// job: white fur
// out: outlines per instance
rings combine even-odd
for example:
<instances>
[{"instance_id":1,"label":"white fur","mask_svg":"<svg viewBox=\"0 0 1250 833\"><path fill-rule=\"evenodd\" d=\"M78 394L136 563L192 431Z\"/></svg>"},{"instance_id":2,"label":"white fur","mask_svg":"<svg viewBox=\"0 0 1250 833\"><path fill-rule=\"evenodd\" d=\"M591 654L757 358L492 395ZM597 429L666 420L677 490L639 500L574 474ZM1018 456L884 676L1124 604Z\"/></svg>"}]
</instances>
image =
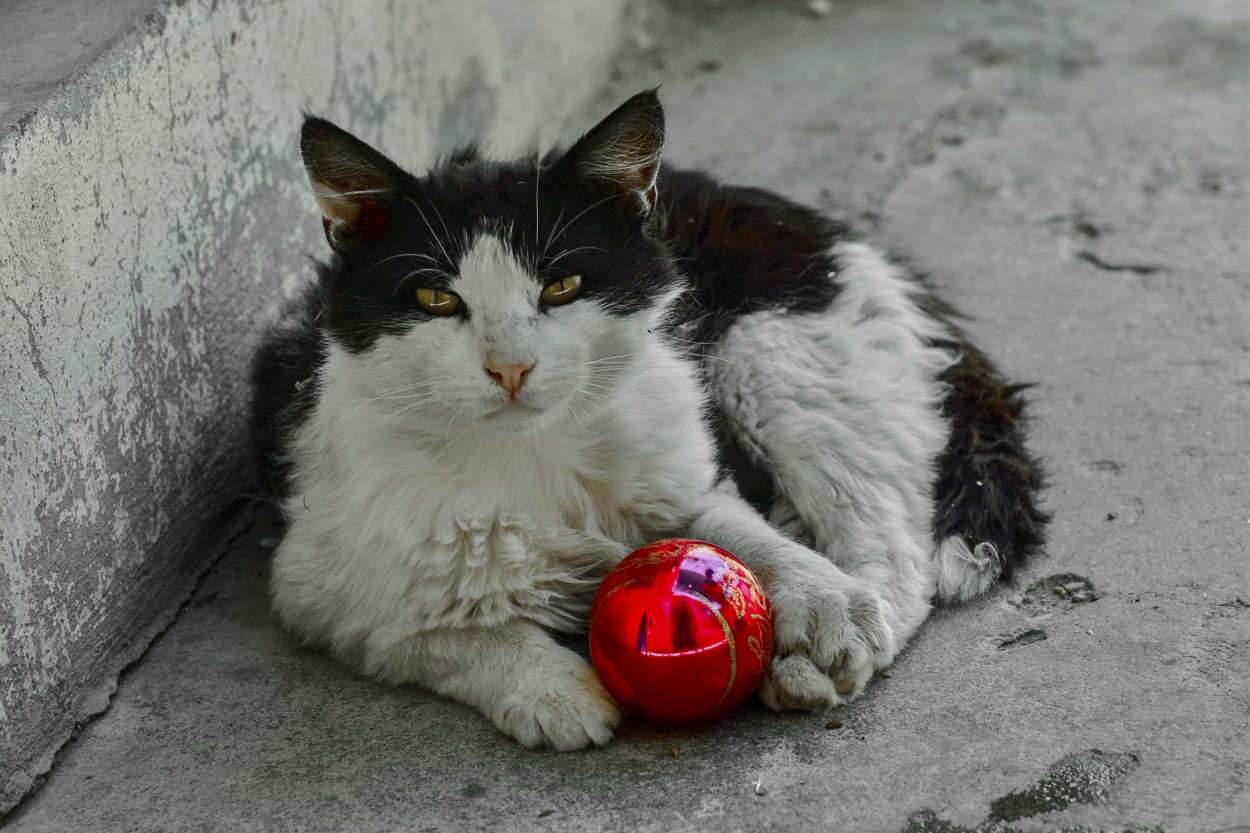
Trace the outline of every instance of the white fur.
<instances>
[{"instance_id":1,"label":"white fur","mask_svg":"<svg viewBox=\"0 0 1250 833\"><path fill-rule=\"evenodd\" d=\"M997 548L990 542L981 542L972 548L962 536L950 536L939 543L934 555L938 596L946 603L959 603L979 597L998 579L1002 571L1001 560Z\"/></svg>"},{"instance_id":2,"label":"white fur","mask_svg":"<svg viewBox=\"0 0 1250 833\"><path fill-rule=\"evenodd\" d=\"M583 662L537 628L574 626L606 571L634 547L682 531L714 479L713 452L699 420L704 403L694 370L647 333L658 323L659 310L612 317L588 301L539 313L538 286L495 237L485 234L466 257L452 289L460 294L471 315L423 322L402 336L384 337L361 356L331 344L317 406L297 435L293 451L295 493L283 507L290 524L273 564L273 601L282 620L307 640L326 645L342 659L389 680L420 683L478 706L505 732L528 744L569 748L606 741L620 715ZM525 384L513 402L483 369L489 357L534 364Z\"/></svg>"},{"instance_id":3,"label":"white fur","mask_svg":"<svg viewBox=\"0 0 1250 833\"><path fill-rule=\"evenodd\" d=\"M916 306L916 285L870 246L842 243L833 250L842 289L829 310L816 314L758 313L741 318L725 336L713 369L713 386L734 431L756 464L771 472L781 495L772 517L779 524L796 515L837 570L815 571L803 580L846 595L850 619L840 660L833 662L803 634L795 635L795 651L808 655L848 693L857 695L873 669L886 666L927 615L936 583L931 557L933 461L946 441L947 426L938 413L942 390L935 378L955 358L930 343L946 334ZM870 642L866 635L881 629L882 621L889 633L871 650L856 650L855 641Z\"/></svg>"},{"instance_id":4,"label":"white fur","mask_svg":"<svg viewBox=\"0 0 1250 833\"><path fill-rule=\"evenodd\" d=\"M292 453L295 493L283 506L290 525L274 562L273 600L280 617L296 632L369 673L394 682L415 682L470 703L521 743L568 749L607 741L621 715L583 661L548 637L546 629L576 627L599 580L627 551L670 534L705 538L738 554L763 580L773 605L778 649L761 696L773 708L819 708L857 696L875 669L887 665L926 615L936 580L929 554L932 461L945 440L935 376L952 358L927 344L942 332L915 306L913 285L868 246L842 245L834 250L844 288L828 311L816 314L757 313L731 326L714 358L711 385L734 429L759 464L772 472L782 494L769 525L725 483L716 487L712 442L701 418L705 401L693 366L652 335L669 300L630 316L609 315L588 300L539 312L537 284L497 237L484 235L472 246L453 285L470 316L426 321L358 356L332 344L321 377L319 403L297 435ZM532 364L524 387L512 401L483 368L489 361ZM819 553L777 530L784 524L809 528Z\"/></svg>"}]
</instances>

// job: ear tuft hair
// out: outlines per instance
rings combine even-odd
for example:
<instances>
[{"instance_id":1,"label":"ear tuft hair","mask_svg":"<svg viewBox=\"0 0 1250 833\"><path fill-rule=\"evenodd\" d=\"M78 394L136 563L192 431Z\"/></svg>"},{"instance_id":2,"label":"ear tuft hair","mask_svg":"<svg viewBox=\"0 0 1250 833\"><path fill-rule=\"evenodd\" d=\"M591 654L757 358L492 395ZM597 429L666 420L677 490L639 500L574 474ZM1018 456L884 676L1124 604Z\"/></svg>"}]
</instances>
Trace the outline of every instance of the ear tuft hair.
<instances>
[{"instance_id":1,"label":"ear tuft hair","mask_svg":"<svg viewBox=\"0 0 1250 833\"><path fill-rule=\"evenodd\" d=\"M401 170L387 158L364 142L328 121L307 114L301 132L301 152L306 170L322 215L327 239L334 250L341 252L356 242L374 238L384 232L389 222L390 207L396 197Z\"/></svg>"},{"instance_id":2,"label":"ear tuft hair","mask_svg":"<svg viewBox=\"0 0 1250 833\"><path fill-rule=\"evenodd\" d=\"M608 195L620 197L624 205L647 218L654 209L657 196L656 184L665 140L664 114L655 88L637 94L622 104L573 145L567 156L571 160L575 174L594 189L607 189Z\"/></svg>"}]
</instances>

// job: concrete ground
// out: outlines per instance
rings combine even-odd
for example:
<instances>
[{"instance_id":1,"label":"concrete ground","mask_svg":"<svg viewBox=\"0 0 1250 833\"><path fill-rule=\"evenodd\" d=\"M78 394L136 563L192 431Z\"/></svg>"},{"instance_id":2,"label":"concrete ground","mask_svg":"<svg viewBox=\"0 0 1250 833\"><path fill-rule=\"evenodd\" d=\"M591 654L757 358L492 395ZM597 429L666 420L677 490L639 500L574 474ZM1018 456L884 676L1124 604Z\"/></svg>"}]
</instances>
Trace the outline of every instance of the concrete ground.
<instances>
[{"instance_id":1,"label":"concrete ground","mask_svg":"<svg viewBox=\"0 0 1250 833\"><path fill-rule=\"evenodd\" d=\"M704 166L723 177L776 189L862 223L874 237L933 275L974 319L969 328L1013 377L1033 381L1033 437L1050 473L1047 507L1055 516L1049 548L1016 582L971 605L938 611L891 670L860 700L826 715L774 715L752 706L711 729L672 731L629 725L608 748L573 755L522 751L471 710L426 693L364 681L282 633L267 610L265 580L274 527L265 513L205 581L174 625L124 678L110 710L63 751L45 785L5 820L12 831L478 830L783 831L1250 831L1250 419L1250 134L1250 8L1239 0L845 1L821 17L801 3L695 3L655 16L623 61L604 103L663 80L673 161Z\"/></svg>"}]
</instances>

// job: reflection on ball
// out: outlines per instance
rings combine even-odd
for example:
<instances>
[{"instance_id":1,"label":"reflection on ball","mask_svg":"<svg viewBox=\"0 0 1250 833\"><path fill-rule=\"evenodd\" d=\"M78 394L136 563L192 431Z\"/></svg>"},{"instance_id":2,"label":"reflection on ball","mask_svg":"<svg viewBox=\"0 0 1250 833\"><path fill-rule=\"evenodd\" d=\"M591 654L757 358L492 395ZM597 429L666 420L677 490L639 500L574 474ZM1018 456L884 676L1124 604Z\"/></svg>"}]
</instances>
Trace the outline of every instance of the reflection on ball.
<instances>
[{"instance_id":1,"label":"reflection on ball","mask_svg":"<svg viewBox=\"0 0 1250 833\"><path fill-rule=\"evenodd\" d=\"M686 724L717 719L735 708L759 686L773 651L773 628L770 606L758 581L743 563L726 551L708 543L687 539L670 539L644 546L621 561L605 579L591 606L589 632L592 661L605 687L626 710L655 723Z\"/></svg>"}]
</instances>

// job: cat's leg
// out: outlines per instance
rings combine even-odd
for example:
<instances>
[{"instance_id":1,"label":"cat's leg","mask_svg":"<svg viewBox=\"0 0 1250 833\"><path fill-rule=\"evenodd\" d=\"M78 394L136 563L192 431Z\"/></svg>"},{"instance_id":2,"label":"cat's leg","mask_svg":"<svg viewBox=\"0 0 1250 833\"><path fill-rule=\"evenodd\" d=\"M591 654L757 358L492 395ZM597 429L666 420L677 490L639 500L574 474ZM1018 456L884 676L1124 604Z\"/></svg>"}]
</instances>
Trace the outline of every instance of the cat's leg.
<instances>
[{"instance_id":1,"label":"cat's leg","mask_svg":"<svg viewBox=\"0 0 1250 833\"><path fill-rule=\"evenodd\" d=\"M386 507L385 501L404 498L361 490L339 500L314 499L310 506L334 509L306 510L302 494L288 501L288 528L272 564L271 594L275 611L287 627L309 643L326 646L340 661L388 683L418 685L476 707L506 734L526 746L569 750L608 743L622 715L585 660L557 642L550 633L581 622L602 576L629 551L622 543L578 530L535 528L520 517L485 517L448 514L434 531L419 526L382 536L369 534L371 527L351 522L381 504L392 519L402 517L408 502ZM394 539L424 542L418 549L387 548Z\"/></svg>"},{"instance_id":2,"label":"cat's leg","mask_svg":"<svg viewBox=\"0 0 1250 833\"><path fill-rule=\"evenodd\" d=\"M810 657L848 698L859 694L874 670L886 666L927 615L936 584L931 539L933 464L949 432L941 413L942 389L938 376L953 363L951 352L936 345L948 331L920 307L920 287L868 246L841 243L832 252L839 292L825 311L799 314L768 312L742 316L725 334L709 369L725 434L773 481L778 523L795 514L830 568L816 578L842 597L840 618L855 624L863 638L844 640L837 658L826 666L823 650ZM868 639L874 628L890 638ZM799 586L812 580L806 575L790 582Z\"/></svg>"},{"instance_id":3,"label":"cat's leg","mask_svg":"<svg viewBox=\"0 0 1250 833\"><path fill-rule=\"evenodd\" d=\"M689 531L692 536L718 544L741 558L763 583L773 609L775 637L775 653L760 693L761 699L772 709L821 709L858 695L874 669L887 663L897 653L896 620L890 603L868 582L845 573L824 556L782 535L739 497L732 483L726 480L706 496L701 512Z\"/></svg>"},{"instance_id":4,"label":"cat's leg","mask_svg":"<svg viewBox=\"0 0 1250 833\"><path fill-rule=\"evenodd\" d=\"M364 648L363 671L395 684L417 684L478 708L501 731L527 747L548 747L564 751L608 743L621 720L621 712L587 663L573 651L557 644L548 632L532 622L517 619L498 626L433 630L412 635L396 642L373 640Z\"/></svg>"}]
</instances>

